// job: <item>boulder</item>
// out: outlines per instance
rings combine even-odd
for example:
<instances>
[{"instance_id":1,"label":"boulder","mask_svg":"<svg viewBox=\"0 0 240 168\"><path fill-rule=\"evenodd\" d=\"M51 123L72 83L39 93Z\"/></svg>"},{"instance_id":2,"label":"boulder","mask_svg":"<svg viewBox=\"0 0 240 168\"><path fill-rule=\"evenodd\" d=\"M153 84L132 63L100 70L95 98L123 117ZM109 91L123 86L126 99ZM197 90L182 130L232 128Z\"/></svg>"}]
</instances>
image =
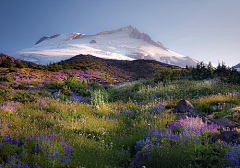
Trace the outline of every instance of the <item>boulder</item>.
<instances>
[{"instance_id":1,"label":"boulder","mask_svg":"<svg viewBox=\"0 0 240 168\"><path fill-rule=\"evenodd\" d=\"M220 133L222 134L214 135L211 139L211 141L214 142L221 140L222 142L226 142L234 144L234 143L239 144L240 144L240 133L239 133L235 130L233 131L224 131Z\"/></svg>"},{"instance_id":2,"label":"boulder","mask_svg":"<svg viewBox=\"0 0 240 168\"><path fill-rule=\"evenodd\" d=\"M174 108L173 112L183 113L188 112L192 112L194 107L188 100L183 99L183 100L180 101L176 107L175 105L175 110Z\"/></svg>"},{"instance_id":3,"label":"boulder","mask_svg":"<svg viewBox=\"0 0 240 168\"><path fill-rule=\"evenodd\" d=\"M146 144L145 144L141 151L138 151L136 154L135 158L132 158L130 164L129 162L128 168L134 168L132 167L142 168L144 166L145 162L146 161L148 156L147 156L149 151L153 146L154 145L150 142Z\"/></svg>"},{"instance_id":4,"label":"boulder","mask_svg":"<svg viewBox=\"0 0 240 168\"><path fill-rule=\"evenodd\" d=\"M237 131L224 131L220 134L216 135L212 137L213 142L214 142L218 139L222 140L226 142L228 142L232 140L233 140L234 136L235 138L237 134Z\"/></svg>"},{"instance_id":5,"label":"boulder","mask_svg":"<svg viewBox=\"0 0 240 168\"><path fill-rule=\"evenodd\" d=\"M234 138L233 136L232 143L240 144L240 134L237 134Z\"/></svg>"},{"instance_id":6,"label":"boulder","mask_svg":"<svg viewBox=\"0 0 240 168\"><path fill-rule=\"evenodd\" d=\"M232 121L226 118L218 118L214 119L216 123L220 126L222 126L226 128L231 128L229 129L236 127L235 123L233 122L235 121Z\"/></svg>"}]
</instances>

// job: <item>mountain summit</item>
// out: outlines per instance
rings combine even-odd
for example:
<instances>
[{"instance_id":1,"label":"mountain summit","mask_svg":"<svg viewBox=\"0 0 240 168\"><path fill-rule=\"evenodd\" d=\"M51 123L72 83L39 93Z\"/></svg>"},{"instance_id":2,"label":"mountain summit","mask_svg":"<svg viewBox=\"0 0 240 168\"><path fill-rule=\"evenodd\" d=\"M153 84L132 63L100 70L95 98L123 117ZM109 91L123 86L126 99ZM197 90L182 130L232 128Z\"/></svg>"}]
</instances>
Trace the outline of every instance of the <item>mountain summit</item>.
<instances>
[{"instance_id":1,"label":"mountain summit","mask_svg":"<svg viewBox=\"0 0 240 168\"><path fill-rule=\"evenodd\" d=\"M189 66L197 66L198 61L191 59L190 57L181 55L174 52L165 47L159 42L155 42L146 34L141 32L137 29L130 25L116 30L108 31L104 31L99 33L95 35L88 35L80 33L60 34L49 36L45 36L39 39L36 44L31 47L22 50L18 52L9 54L11 56L20 59L34 62L38 64L48 64L51 62L57 62L68 59L76 55L83 54L90 54L97 57L109 59L124 60L134 60L139 59L154 60L182 67Z\"/></svg>"}]
</instances>

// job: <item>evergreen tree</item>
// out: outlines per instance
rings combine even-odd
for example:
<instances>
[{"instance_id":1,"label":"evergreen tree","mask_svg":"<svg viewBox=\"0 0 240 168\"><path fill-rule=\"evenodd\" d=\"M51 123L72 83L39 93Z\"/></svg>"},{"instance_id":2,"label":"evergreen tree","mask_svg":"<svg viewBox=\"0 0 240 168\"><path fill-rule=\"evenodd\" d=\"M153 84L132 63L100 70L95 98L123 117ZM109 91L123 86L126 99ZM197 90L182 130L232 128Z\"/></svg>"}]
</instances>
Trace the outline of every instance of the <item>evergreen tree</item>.
<instances>
[{"instance_id":1,"label":"evergreen tree","mask_svg":"<svg viewBox=\"0 0 240 168\"><path fill-rule=\"evenodd\" d=\"M20 68L24 68L24 65L20 62L19 61L16 65L16 67Z\"/></svg>"},{"instance_id":2,"label":"evergreen tree","mask_svg":"<svg viewBox=\"0 0 240 168\"><path fill-rule=\"evenodd\" d=\"M70 65L68 63L64 62L63 61L62 68L65 69L70 69Z\"/></svg>"},{"instance_id":3,"label":"evergreen tree","mask_svg":"<svg viewBox=\"0 0 240 168\"><path fill-rule=\"evenodd\" d=\"M1 64L0 66L2 67L9 68L13 67L13 64L8 60L4 59Z\"/></svg>"},{"instance_id":4,"label":"evergreen tree","mask_svg":"<svg viewBox=\"0 0 240 168\"><path fill-rule=\"evenodd\" d=\"M28 64L28 68L36 68L36 66L31 62L32 63Z\"/></svg>"}]
</instances>

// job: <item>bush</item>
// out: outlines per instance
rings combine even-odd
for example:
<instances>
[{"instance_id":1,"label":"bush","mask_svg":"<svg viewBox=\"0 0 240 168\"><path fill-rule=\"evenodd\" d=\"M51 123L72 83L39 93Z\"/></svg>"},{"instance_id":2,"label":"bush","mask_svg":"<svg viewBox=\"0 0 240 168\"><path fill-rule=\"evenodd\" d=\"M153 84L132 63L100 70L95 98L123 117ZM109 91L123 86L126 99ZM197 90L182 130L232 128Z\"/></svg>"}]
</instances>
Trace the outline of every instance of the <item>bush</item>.
<instances>
[{"instance_id":1,"label":"bush","mask_svg":"<svg viewBox=\"0 0 240 168\"><path fill-rule=\"evenodd\" d=\"M78 87L80 83L77 79L75 75L71 75L64 81L64 85L65 85L71 88L77 88Z\"/></svg>"},{"instance_id":2,"label":"bush","mask_svg":"<svg viewBox=\"0 0 240 168\"><path fill-rule=\"evenodd\" d=\"M222 167L223 163L223 161L222 159L225 155L225 150L222 146L218 146L218 145L214 143L212 144L200 145L191 147L190 149L184 152L185 161L187 162L187 165L191 165L193 167Z\"/></svg>"},{"instance_id":3,"label":"bush","mask_svg":"<svg viewBox=\"0 0 240 168\"><path fill-rule=\"evenodd\" d=\"M164 68L163 70L159 72L160 71L156 72L156 73L154 77L154 82L156 83L160 81L162 82L170 79L171 75L173 79L174 75L173 77L172 74L173 72L168 68Z\"/></svg>"},{"instance_id":4,"label":"bush","mask_svg":"<svg viewBox=\"0 0 240 168\"><path fill-rule=\"evenodd\" d=\"M16 65L16 67L20 68L24 68L24 65L20 62L19 61Z\"/></svg>"},{"instance_id":5,"label":"bush","mask_svg":"<svg viewBox=\"0 0 240 168\"><path fill-rule=\"evenodd\" d=\"M9 68L13 67L13 65L9 60L5 60L5 58L0 65L2 67Z\"/></svg>"},{"instance_id":6,"label":"bush","mask_svg":"<svg viewBox=\"0 0 240 168\"><path fill-rule=\"evenodd\" d=\"M11 99L11 95L9 91L10 90L5 89L0 87L0 93L1 97L0 95L0 101L6 101L10 99Z\"/></svg>"},{"instance_id":7,"label":"bush","mask_svg":"<svg viewBox=\"0 0 240 168\"><path fill-rule=\"evenodd\" d=\"M0 77L0 81L7 82L12 82L11 77L8 75L7 75L3 77Z\"/></svg>"},{"instance_id":8,"label":"bush","mask_svg":"<svg viewBox=\"0 0 240 168\"><path fill-rule=\"evenodd\" d=\"M36 68L36 67L33 63L29 63L31 64L28 64L28 68Z\"/></svg>"},{"instance_id":9,"label":"bush","mask_svg":"<svg viewBox=\"0 0 240 168\"><path fill-rule=\"evenodd\" d=\"M18 85L16 88L17 90L17 88L23 90L25 90L29 88L29 85L26 83L23 82L19 84Z\"/></svg>"},{"instance_id":10,"label":"bush","mask_svg":"<svg viewBox=\"0 0 240 168\"><path fill-rule=\"evenodd\" d=\"M119 165L122 165L127 166L127 164L129 161L130 159L131 161L131 154L126 150L121 150L119 151L118 151L115 153L116 159Z\"/></svg>"},{"instance_id":11,"label":"bush","mask_svg":"<svg viewBox=\"0 0 240 168\"><path fill-rule=\"evenodd\" d=\"M9 70L9 72L18 72L18 70L11 67Z\"/></svg>"}]
</instances>

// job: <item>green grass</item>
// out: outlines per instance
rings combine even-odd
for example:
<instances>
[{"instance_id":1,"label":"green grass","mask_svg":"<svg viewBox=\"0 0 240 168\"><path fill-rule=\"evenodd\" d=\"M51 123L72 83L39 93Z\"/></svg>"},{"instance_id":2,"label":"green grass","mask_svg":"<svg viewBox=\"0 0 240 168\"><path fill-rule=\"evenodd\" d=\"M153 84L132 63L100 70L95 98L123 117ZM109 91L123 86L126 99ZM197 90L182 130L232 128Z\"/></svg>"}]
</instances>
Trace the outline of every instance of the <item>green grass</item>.
<instances>
[{"instance_id":1,"label":"green grass","mask_svg":"<svg viewBox=\"0 0 240 168\"><path fill-rule=\"evenodd\" d=\"M181 99L187 99L195 106L198 113L212 113L212 117L220 117L231 116L233 112L240 110L238 108L240 96L235 94L229 94L229 90L240 90L239 85L225 84L214 80L194 81L185 80L172 82L168 81L164 84L160 82L156 84L151 79L147 80L141 80L124 84L120 86L103 87L99 86L87 87L87 80L72 78L63 79L56 82L50 77L43 82L41 74L35 73L28 73L26 80L22 78L22 83L14 80L11 82L3 80L0 87L0 99L2 103L0 113L0 143L4 140L6 133L14 137L14 144L4 145L0 151L1 158L0 163L7 163L8 167L12 163L28 164L29 167L34 167L35 162L41 167L84 167L88 168L103 167L124 167L128 165L137 152L135 148L136 142L146 138L146 133L148 134L153 129L161 129L165 130L169 123L175 121L176 116L170 112ZM183 167L189 166L189 162L181 154L189 148L189 144L182 141L178 142L179 146L174 146L175 142L158 138L158 143L154 143L153 148L148 152L152 152L151 157L146 160L146 167L174 167ZM74 94L83 96L87 89L89 90L88 96L89 104L76 100L70 100L70 96ZM33 140L27 141L25 137L31 135L39 135L46 137L49 141L37 141ZM49 153L53 154L57 152L63 154L65 158L69 155L69 160L58 162L59 157L55 155L49 160ZM71 151L64 153L63 145L61 147L61 138L71 146ZM50 93L49 88L56 89L60 96L48 97ZM25 151L26 155L21 155L22 152L21 145L25 145ZM158 144L167 149L163 152L159 151ZM190 144L191 149L201 144ZM30 90L29 87L38 87L38 90ZM35 146L39 146L40 150L34 152ZM216 104L219 108L215 109L210 108ZM17 138L20 138L20 144L16 145ZM14 159L13 154L17 153L18 157ZM7 162L8 156L11 156L11 160ZM42 149L45 144L46 151Z\"/></svg>"}]
</instances>

